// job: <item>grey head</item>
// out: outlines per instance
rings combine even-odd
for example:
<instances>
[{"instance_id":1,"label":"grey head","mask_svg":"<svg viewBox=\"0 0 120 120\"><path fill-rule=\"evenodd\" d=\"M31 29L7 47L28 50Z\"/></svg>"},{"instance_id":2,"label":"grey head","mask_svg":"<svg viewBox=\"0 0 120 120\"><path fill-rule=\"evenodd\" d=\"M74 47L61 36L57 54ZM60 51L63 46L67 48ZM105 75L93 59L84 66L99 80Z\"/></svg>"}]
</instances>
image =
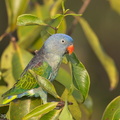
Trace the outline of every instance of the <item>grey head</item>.
<instances>
[{"instance_id":1,"label":"grey head","mask_svg":"<svg viewBox=\"0 0 120 120\"><path fill-rule=\"evenodd\" d=\"M72 50L73 48L73 39L69 36L65 34L57 33L58 34L54 34L49 37L45 42L44 45L46 52L52 53L56 55L62 56L67 52L65 51L69 52L69 48L68 50L66 49L70 46L72 46Z\"/></svg>"}]
</instances>

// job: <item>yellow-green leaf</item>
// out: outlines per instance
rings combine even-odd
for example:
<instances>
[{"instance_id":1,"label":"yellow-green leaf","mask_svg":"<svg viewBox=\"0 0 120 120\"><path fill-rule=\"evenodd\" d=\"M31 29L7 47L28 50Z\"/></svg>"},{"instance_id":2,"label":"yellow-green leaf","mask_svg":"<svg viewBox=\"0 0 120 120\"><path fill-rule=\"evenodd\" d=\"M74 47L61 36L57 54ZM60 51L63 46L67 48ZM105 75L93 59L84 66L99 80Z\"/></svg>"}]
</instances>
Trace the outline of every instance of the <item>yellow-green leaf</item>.
<instances>
[{"instance_id":1,"label":"yellow-green leaf","mask_svg":"<svg viewBox=\"0 0 120 120\"><path fill-rule=\"evenodd\" d=\"M118 13L120 14L120 0L109 0L111 6L113 10L114 10Z\"/></svg>"},{"instance_id":2,"label":"yellow-green leaf","mask_svg":"<svg viewBox=\"0 0 120 120\"><path fill-rule=\"evenodd\" d=\"M120 118L120 96L117 97L109 103L104 112L103 117L102 115L102 120L119 120Z\"/></svg>"},{"instance_id":3,"label":"yellow-green leaf","mask_svg":"<svg viewBox=\"0 0 120 120\"><path fill-rule=\"evenodd\" d=\"M65 105L59 117L59 120L73 120L72 116L68 108L67 102L65 102Z\"/></svg>"},{"instance_id":4,"label":"yellow-green leaf","mask_svg":"<svg viewBox=\"0 0 120 120\"><path fill-rule=\"evenodd\" d=\"M32 110L38 106L42 104L40 103L42 103L40 98L27 98L25 97L23 98L16 100L18 101L12 102L11 101L9 109L10 115L10 120L22 120L22 118ZM37 116L35 117L28 120L38 120L39 118L39 116Z\"/></svg>"},{"instance_id":5,"label":"yellow-green leaf","mask_svg":"<svg viewBox=\"0 0 120 120\"><path fill-rule=\"evenodd\" d=\"M32 57L32 55L28 52L26 50L22 49L16 44L16 51L13 55L12 62L12 72L15 79L16 81L20 76L20 75L25 68L26 66L29 62Z\"/></svg>"},{"instance_id":6,"label":"yellow-green leaf","mask_svg":"<svg viewBox=\"0 0 120 120\"><path fill-rule=\"evenodd\" d=\"M102 48L102 47L97 36L89 25L87 21L85 19L81 18L79 19L79 23L80 23L87 38L89 43L91 46L93 50L103 66L107 73L110 80L110 88L113 89L117 86L118 82L118 72L115 64L111 57L110 57L106 54Z\"/></svg>"},{"instance_id":7,"label":"yellow-green leaf","mask_svg":"<svg viewBox=\"0 0 120 120\"><path fill-rule=\"evenodd\" d=\"M1 85L0 88L0 103L1 105L3 101L2 94L4 94L8 89L8 87Z\"/></svg>"},{"instance_id":8,"label":"yellow-green leaf","mask_svg":"<svg viewBox=\"0 0 120 120\"><path fill-rule=\"evenodd\" d=\"M39 26L19 26L17 31L18 37L19 38L18 45L22 48L27 49L31 47L32 46L33 47L35 41L37 41L39 42L35 45L39 46L37 47L33 50L36 50L36 48L40 48L42 46L43 42L44 41L40 39L40 37L41 27Z\"/></svg>"},{"instance_id":9,"label":"yellow-green leaf","mask_svg":"<svg viewBox=\"0 0 120 120\"><path fill-rule=\"evenodd\" d=\"M64 101L65 100L68 99L66 100L73 103L73 104L68 106L69 109L74 119L75 117L75 120L80 120L81 118L81 111L79 105L73 96L68 93L70 92L66 89L65 89L61 97Z\"/></svg>"},{"instance_id":10,"label":"yellow-green leaf","mask_svg":"<svg viewBox=\"0 0 120 120\"><path fill-rule=\"evenodd\" d=\"M56 0L52 6L51 10L50 11L50 15L53 16L57 13L61 5L61 3L65 0L57 0L57 2Z\"/></svg>"},{"instance_id":11,"label":"yellow-green leaf","mask_svg":"<svg viewBox=\"0 0 120 120\"><path fill-rule=\"evenodd\" d=\"M40 120L58 120L59 115L61 111L61 110L62 109L58 110L55 109L51 111L41 117Z\"/></svg>"},{"instance_id":12,"label":"yellow-green leaf","mask_svg":"<svg viewBox=\"0 0 120 120\"><path fill-rule=\"evenodd\" d=\"M4 51L1 58L1 69L6 70L2 73L2 77L3 76L5 81L8 85L8 88L11 88L15 82L15 80L12 74L12 59L14 52L15 54L14 44L15 43L11 42L10 43L6 49Z\"/></svg>"},{"instance_id":13,"label":"yellow-green leaf","mask_svg":"<svg viewBox=\"0 0 120 120\"><path fill-rule=\"evenodd\" d=\"M21 14L24 13L24 12L26 9L28 5L29 1L30 0L6 0L7 11L8 15L8 27L7 32L11 32L15 30L16 26L17 17Z\"/></svg>"},{"instance_id":14,"label":"yellow-green leaf","mask_svg":"<svg viewBox=\"0 0 120 120\"><path fill-rule=\"evenodd\" d=\"M30 111L29 113L24 116L23 120L26 120L32 117L34 117L42 115L47 113L51 111L57 106L58 102L50 102L45 104L44 104L37 107Z\"/></svg>"}]
</instances>

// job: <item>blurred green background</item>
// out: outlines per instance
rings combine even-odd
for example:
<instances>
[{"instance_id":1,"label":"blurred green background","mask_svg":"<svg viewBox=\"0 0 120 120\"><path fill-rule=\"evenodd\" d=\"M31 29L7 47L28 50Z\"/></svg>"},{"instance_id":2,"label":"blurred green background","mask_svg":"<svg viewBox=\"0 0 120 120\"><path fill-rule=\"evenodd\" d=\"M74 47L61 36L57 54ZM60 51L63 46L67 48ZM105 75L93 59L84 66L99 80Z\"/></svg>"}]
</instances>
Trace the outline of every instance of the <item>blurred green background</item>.
<instances>
[{"instance_id":1,"label":"blurred green background","mask_svg":"<svg viewBox=\"0 0 120 120\"><path fill-rule=\"evenodd\" d=\"M104 110L108 103L114 98L119 95L120 91L120 83L115 90L111 91L110 90L109 80L107 75L101 64L92 50L82 30L80 25L78 24L75 29L72 35L71 35L75 41L74 40L75 47L75 51L77 54L80 60L86 67L90 75L91 79L91 81L90 94L93 100L93 111L92 120L100 120L102 116ZM84 17L97 35L104 49L108 55L112 57L115 62L118 69L120 71L120 21L120 15L114 11L111 8L108 0L91 0L90 4L86 10L83 15ZM1 15L0 22L0 35L4 32L7 27L7 15L5 5L5 1L1 0L0 5L0 17ZM82 1L80 0L67 0L65 3L66 8L68 8L76 12L79 10L82 5ZM2 42L0 44L0 56L5 47L8 43L8 41L6 41L6 44ZM67 17L68 30L73 20L73 17ZM7 40L7 37L3 39Z\"/></svg>"}]
</instances>

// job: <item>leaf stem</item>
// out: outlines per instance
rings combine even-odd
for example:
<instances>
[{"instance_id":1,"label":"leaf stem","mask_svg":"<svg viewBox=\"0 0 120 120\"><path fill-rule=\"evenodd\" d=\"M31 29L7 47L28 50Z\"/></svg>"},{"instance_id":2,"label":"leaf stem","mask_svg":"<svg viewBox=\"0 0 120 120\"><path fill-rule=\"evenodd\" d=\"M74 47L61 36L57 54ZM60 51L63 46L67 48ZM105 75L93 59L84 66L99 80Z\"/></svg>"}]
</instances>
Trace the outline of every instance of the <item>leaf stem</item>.
<instances>
[{"instance_id":1,"label":"leaf stem","mask_svg":"<svg viewBox=\"0 0 120 120\"><path fill-rule=\"evenodd\" d=\"M6 32L4 33L0 36L0 40L1 42L3 38L9 34Z\"/></svg>"},{"instance_id":2,"label":"leaf stem","mask_svg":"<svg viewBox=\"0 0 120 120\"><path fill-rule=\"evenodd\" d=\"M88 6L91 0L85 0L81 8L79 9L78 14L83 14ZM79 21L75 18L72 23L72 24L67 33L69 35L71 35L73 32L78 22Z\"/></svg>"}]
</instances>

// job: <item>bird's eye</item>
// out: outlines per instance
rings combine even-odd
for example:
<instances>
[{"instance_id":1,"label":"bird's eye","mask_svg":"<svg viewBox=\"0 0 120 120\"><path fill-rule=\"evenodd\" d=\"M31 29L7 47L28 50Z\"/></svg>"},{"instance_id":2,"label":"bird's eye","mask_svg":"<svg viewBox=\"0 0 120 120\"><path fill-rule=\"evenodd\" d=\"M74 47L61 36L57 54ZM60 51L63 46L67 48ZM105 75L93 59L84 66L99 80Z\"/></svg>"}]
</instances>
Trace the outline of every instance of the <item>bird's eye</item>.
<instances>
[{"instance_id":1,"label":"bird's eye","mask_svg":"<svg viewBox=\"0 0 120 120\"><path fill-rule=\"evenodd\" d=\"M63 39L61 39L61 43L65 43L65 40Z\"/></svg>"}]
</instances>

